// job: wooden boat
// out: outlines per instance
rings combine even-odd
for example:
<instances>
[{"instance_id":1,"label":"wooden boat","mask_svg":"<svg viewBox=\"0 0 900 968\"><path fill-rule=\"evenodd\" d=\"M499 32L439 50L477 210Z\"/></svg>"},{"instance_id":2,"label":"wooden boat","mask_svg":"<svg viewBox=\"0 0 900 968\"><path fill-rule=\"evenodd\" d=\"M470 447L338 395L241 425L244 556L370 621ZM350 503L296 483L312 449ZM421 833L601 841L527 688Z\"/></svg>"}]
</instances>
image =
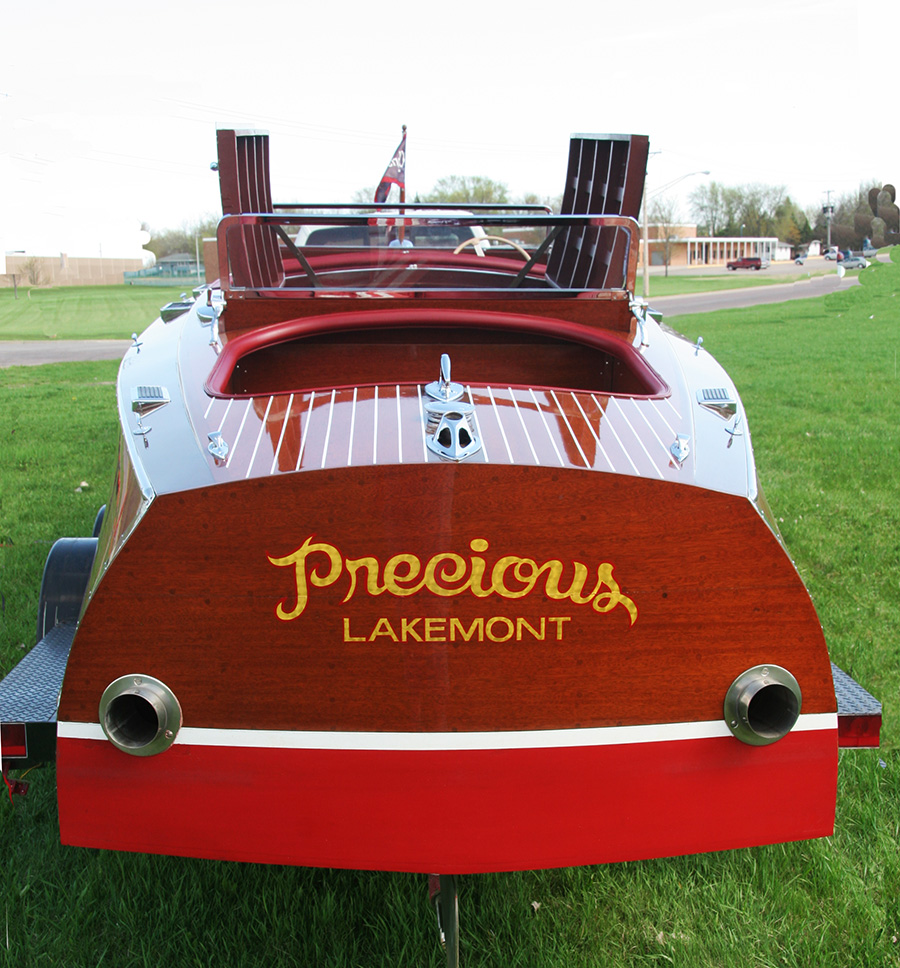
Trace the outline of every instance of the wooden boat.
<instances>
[{"instance_id":1,"label":"wooden boat","mask_svg":"<svg viewBox=\"0 0 900 968\"><path fill-rule=\"evenodd\" d=\"M574 137L561 216L538 210L318 206L272 205L265 134L219 131L219 169L224 215L217 233L219 283L165 309L123 359L118 384L121 445L109 506L93 538L62 539L47 559L37 646L0 687L6 769L56 754L61 838L64 844L271 863L455 874L588 864L715 850L827 835L833 830L838 745L877 745L881 706L831 664L819 621L759 490L745 411L732 380L706 351L660 326L634 292L646 137Z\"/></svg>"}]
</instances>

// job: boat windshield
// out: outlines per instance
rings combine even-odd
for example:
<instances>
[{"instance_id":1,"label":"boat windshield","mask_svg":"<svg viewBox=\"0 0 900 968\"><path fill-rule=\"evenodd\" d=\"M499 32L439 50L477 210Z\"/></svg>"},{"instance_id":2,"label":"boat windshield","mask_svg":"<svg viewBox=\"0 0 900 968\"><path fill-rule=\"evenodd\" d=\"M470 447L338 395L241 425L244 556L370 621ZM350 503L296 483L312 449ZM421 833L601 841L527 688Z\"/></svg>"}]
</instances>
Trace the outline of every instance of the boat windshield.
<instances>
[{"instance_id":1,"label":"boat windshield","mask_svg":"<svg viewBox=\"0 0 900 968\"><path fill-rule=\"evenodd\" d=\"M219 224L217 239L221 285L228 290L283 290L338 294L363 292L406 293L522 290L521 295L574 295L605 290L633 291L637 260L638 232L635 220L618 216L584 215L554 215L540 208L461 210L412 205L363 211L344 205L325 206L280 206L278 212L226 215Z\"/></svg>"}]
</instances>

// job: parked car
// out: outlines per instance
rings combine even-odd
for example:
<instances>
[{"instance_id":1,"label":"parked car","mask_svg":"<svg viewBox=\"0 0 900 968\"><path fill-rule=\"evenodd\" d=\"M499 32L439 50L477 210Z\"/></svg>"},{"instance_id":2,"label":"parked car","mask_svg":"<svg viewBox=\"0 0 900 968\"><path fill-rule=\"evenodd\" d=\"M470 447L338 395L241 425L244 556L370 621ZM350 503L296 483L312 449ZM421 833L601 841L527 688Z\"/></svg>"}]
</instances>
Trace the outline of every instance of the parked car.
<instances>
[{"instance_id":1,"label":"parked car","mask_svg":"<svg viewBox=\"0 0 900 968\"><path fill-rule=\"evenodd\" d=\"M842 259L841 264L844 269L859 269L866 268L869 264L868 260L861 256L852 255Z\"/></svg>"},{"instance_id":2,"label":"parked car","mask_svg":"<svg viewBox=\"0 0 900 968\"><path fill-rule=\"evenodd\" d=\"M832 247L827 250L824 254L824 258L827 260L836 261L840 261L841 257L840 253L836 247Z\"/></svg>"},{"instance_id":3,"label":"parked car","mask_svg":"<svg viewBox=\"0 0 900 968\"><path fill-rule=\"evenodd\" d=\"M800 265L804 265L807 257L805 253L803 254L798 254L794 260L795 264Z\"/></svg>"},{"instance_id":4,"label":"parked car","mask_svg":"<svg viewBox=\"0 0 900 968\"><path fill-rule=\"evenodd\" d=\"M727 267L728 270L744 269L759 270L762 268L767 268L769 264L768 260L762 260L758 257L745 257L740 259L728 262Z\"/></svg>"}]
</instances>

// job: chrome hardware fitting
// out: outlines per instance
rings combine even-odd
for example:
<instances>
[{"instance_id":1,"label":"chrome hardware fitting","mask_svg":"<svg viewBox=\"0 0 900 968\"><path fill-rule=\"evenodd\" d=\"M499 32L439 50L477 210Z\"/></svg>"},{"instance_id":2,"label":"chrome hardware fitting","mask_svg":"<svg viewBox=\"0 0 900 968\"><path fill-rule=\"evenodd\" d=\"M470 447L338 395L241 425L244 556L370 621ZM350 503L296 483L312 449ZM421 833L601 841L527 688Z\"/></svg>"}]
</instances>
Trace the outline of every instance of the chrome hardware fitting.
<instances>
[{"instance_id":1,"label":"chrome hardware fitting","mask_svg":"<svg viewBox=\"0 0 900 968\"><path fill-rule=\"evenodd\" d=\"M630 302L629 307L636 320L638 327L638 345L641 347L647 346L645 335L645 329L646 315L648 311L647 303L642 299L638 297L633 297Z\"/></svg>"},{"instance_id":2,"label":"chrome hardware fitting","mask_svg":"<svg viewBox=\"0 0 900 968\"><path fill-rule=\"evenodd\" d=\"M629 307L637 322L639 331L639 336L638 347L643 348L649 346L646 336L645 326L649 318L659 324L663 317L663 312L651 309L648 303L640 297L635 296L630 300Z\"/></svg>"},{"instance_id":3,"label":"chrome hardware fitting","mask_svg":"<svg viewBox=\"0 0 900 968\"><path fill-rule=\"evenodd\" d=\"M140 385L131 388L132 401L131 409L141 417L166 405L170 402L170 397L166 387L160 386Z\"/></svg>"},{"instance_id":4,"label":"chrome hardware fitting","mask_svg":"<svg viewBox=\"0 0 900 968\"><path fill-rule=\"evenodd\" d=\"M433 435L426 438L426 444L429 449L440 456L455 461L461 461L480 451L482 445L473 428L474 409L471 405L455 402L448 404L440 404L428 405L429 413L440 417Z\"/></svg>"},{"instance_id":5,"label":"chrome hardware fitting","mask_svg":"<svg viewBox=\"0 0 900 968\"><path fill-rule=\"evenodd\" d=\"M676 439L670 448L670 452L680 466L690 453L690 436L683 434L677 434Z\"/></svg>"},{"instance_id":6,"label":"chrome hardware fitting","mask_svg":"<svg viewBox=\"0 0 900 968\"><path fill-rule=\"evenodd\" d=\"M226 302L223 295L220 291L211 289L206 289L206 301L200 304L197 309L197 313L202 325L207 325L220 316L224 311L226 307Z\"/></svg>"},{"instance_id":7,"label":"chrome hardware fitting","mask_svg":"<svg viewBox=\"0 0 900 968\"><path fill-rule=\"evenodd\" d=\"M431 451L448 460L461 461L479 452L483 448L476 430L473 406L460 400L464 391L462 385L451 382L451 360L447 353L441 355L440 379L425 386L426 398L423 402L428 418L426 429L426 445Z\"/></svg>"},{"instance_id":8,"label":"chrome hardware fitting","mask_svg":"<svg viewBox=\"0 0 900 968\"><path fill-rule=\"evenodd\" d=\"M144 344L138 338L137 333L132 333L131 337L132 341L132 348L135 348L137 353L140 354L140 347Z\"/></svg>"},{"instance_id":9,"label":"chrome hardware fitting","mask_svg":"<svg viewBox=\"0 0 900 968\"><path fill-rule=\"evenodd\" d=\"M426 394L436 400L442 402L454 401L461 398L464 391L461 384L451 382L451 363L449 355L445 353L441 355L440 368L440 379L428 384L424 389Z\"/></svg>"},{"instance_id":10,"label":"chrome hardware fitting","mask_svg":"<svg viewBox=\"0 0 900 968\"><path fill-rule=\"evenodd\" d=\"M699 356L699 352L703 345L703 340L702 336L698 337L695 346L695 356Z\"/></svg>"},{"instance_id":11,"label":"chrome hardware fitting","mask_svg":"<svg viewBox=\"0 0 900 968\"><path fill-rule=\"evenodd\" d=\"M734 416L734 422L731 428L726 427L725 431L729 436L727 447L731 447L735 437L743 436L743 432L740 428L741 422L741 416Z\"/></svg>"},{"instance_id":12,"label":"chrome hardware fitting","mask_svg":"<svg viewBox=\"0 0 900 968\"><path fill-rule=\"evenodd\" d=\"M209 441L208 450L217 460L225 460L229 451L229 447L220 431L214 431L208 434Z\"/></svg>"},{"instance_id":13,"label":"chrome hardware fitting","mask_svg":"<svg viewBox=\"0 0 900 968\"><path fill-rule=\"evenodd\" d=\"M697 391L697 400L700 405L716 414L726 421L733 418L737 411L737 400L724 388L705 388Z\"/></svg>"},{"instance_id":14,"label":"chrome hardware fitting","mask_svg":"<svg viewBox=\"0 0 900 968\"><path fill-rule=\"evenodd\" d=\"M208 288L207 293L207 302L198 306L197 315L202 325L210 325L210 330L209 346L218 348L219 344L218 321L225 308L225 301L221 293Z\"/></svg>"},{"instance_id":15,"label":"chrome hardware fitting","mask_svg":"<svg viewBox=\"0 0 900 968\"><path fill-rule=\"evenodd\" d=\"M180 300L170 302L160 308L160 317L164 323L168 323L187 312L193 305L193 300L188 300L186 294L182 292Z\"/></svg>"}]
</instances>

